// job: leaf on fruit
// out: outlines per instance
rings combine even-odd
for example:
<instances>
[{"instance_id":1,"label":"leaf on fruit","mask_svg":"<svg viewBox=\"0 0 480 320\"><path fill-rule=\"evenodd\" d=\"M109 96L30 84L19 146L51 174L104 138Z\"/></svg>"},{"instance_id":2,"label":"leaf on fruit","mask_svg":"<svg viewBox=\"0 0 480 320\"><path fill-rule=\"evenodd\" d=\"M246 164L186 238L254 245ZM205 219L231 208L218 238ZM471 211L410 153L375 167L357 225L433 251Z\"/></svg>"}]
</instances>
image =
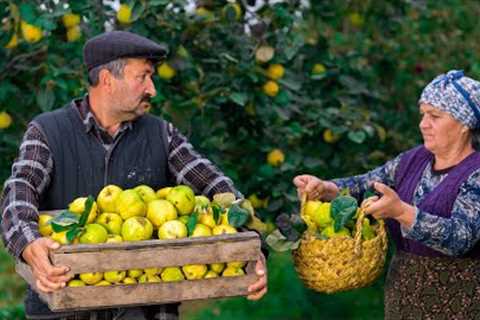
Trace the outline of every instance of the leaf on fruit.
<instances>
[{"instance_id":1,"label":"leaf on fruit","mask_svg":"<svg viewBox=\"0 0 480 320\"><path fill-rule=\"evenodd\" d=\"M248 222L251 217L249 211L246 209L242 208L237 204L232 204L229 210L228 215L228 223L232 226L236 228L242 227L244 225Z\"/></svg>"},{"instance_id":2,"label":"leaf on fruit","mask_svg":"<svg viewBox=\"0 0 480 320\"><path fill-rule=\"evenodd\" d=\"M199 213L195 212L190 215L186 225L187 227L189 237L190 236L192 235L196 225L197 225L198 218L198 214Z\"/></svg>"},{"instance_id":3,"label":"leaf on fruit","mask_svg":"<svg viewBox=\"0 0 480 320\"><path fill-rule=\"evenodd\" d=\"M213 203L211 206L213 212L213 216L216 223L217 224L219 224L220 223L221 215L223 212L224 211L223 208L220 207L220 205Z\"/></svg>"},{"instance_id":4,"label":"leaf on fruit","mask_svg":"<svg viewBox=\"0 0 480 320\"><path fill-rule=\"evenodd\" d=\"M85 209L81 216L79 221L79 225L83 227L87 222L89 214L94 203L94 199L93 196L89 195L85 203Z\"/></svg>"},{"instance_id":5,"label":"leaf on fruit","mask_svg":"<svg viewBox=\"0 0 480 320\"><path fill-rule=\"evenodd\" d=\"M67 230L71 228L79 223L79 219L77 215L66 210L60 214L55 217L50 221L52 228L54 232L61 232Z\"/></svg>"},{"instance_id":6,"label":"leaf on fruit","mask_svg":"<svg viewBox=\"0 0 480 320\"><path fill-rule=\"evenodd\" d=\"M331 203L331 214L334 221L334 231L337 232L346 225L348 221L352 219L355 214L358 207L356 199L350 196L337 196Z\"/></svg>"},{"instance_id":7,"label":"leaf on fruit","mask_svg":"<svg viewBox=\"0 0 480 320\"><path fill-rule=\"evenodd\" d=\"M281 252L297 249L300 243L300 239L299 239L295 241L290 241L281 233L279 229L276 229L266 237L266 242L274 251Z\"/></svg>"},{"instance_id":8,"label":"leaf on fruit","mask_svg":"<svg viewBox=\"0 0 480 320\"><path fill-rule=\"evenodd\" d=\"M83 231L83 227L81 227L77 225L74 226L73 225L71 229L67 231L66 236L67 239L70 244L77 236L79 234Z\"/></svg>"}]
</instances>

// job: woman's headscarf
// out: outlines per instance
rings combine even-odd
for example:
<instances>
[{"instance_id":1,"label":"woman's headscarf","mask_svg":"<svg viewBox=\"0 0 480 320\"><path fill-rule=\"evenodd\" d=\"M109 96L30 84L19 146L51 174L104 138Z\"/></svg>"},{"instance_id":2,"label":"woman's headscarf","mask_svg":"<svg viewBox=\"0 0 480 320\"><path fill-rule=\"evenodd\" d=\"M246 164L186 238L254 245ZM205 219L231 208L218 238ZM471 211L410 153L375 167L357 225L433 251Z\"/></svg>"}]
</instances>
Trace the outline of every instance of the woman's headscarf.
<instances>
[{"instance_id":1,"label":"woman's headscarf","mask_svg":"<svg viewBox=\"0 0 480 320\"><path fill-rule=\"evenodd\" d=\"M428 84L423 91L419 100L419 104L424 103L430 104L439 109L452 115L456 120L473 130L480 128L480 82L465 76L463 71L456 70L452 70L445 74L441 74Z\"/></svg>"}]
</instances>

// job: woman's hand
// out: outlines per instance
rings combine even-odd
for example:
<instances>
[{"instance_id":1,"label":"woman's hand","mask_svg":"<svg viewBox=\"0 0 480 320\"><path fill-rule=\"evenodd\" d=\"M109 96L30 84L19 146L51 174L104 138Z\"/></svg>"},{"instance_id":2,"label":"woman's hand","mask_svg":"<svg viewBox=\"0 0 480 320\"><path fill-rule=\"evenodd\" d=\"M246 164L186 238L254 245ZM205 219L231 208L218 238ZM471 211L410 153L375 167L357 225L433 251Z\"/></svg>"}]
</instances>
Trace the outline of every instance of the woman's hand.
<instances>
[{"instance_id":1,"label":"woman's hand","mask_svg":"<svg viewBox=\"0 0 480 320\"><path fill-rule=\"evenodd\" d=\"M302 194L306 194L308 200L331 200L337 195L338 191L338 187L333 183L329 181L324 181L314 176L310 175L299 175L294 178L293 182L297 189L298 195L300 199Z\"/></svg>"},{"instance_id":2,"label":"woman's hand","mask_svg":"<svg viewBox=\"0 0 480 320\"><path fill-rule=\"evenodd\" d=\"M373 186L375 190L382 194L381 198L375 197L370 200L372 201L366 201L362 207L364 208L366 214L370 214L377 219L382 218L391 218L396 220L401 223L403 227L409 228L412 226L415 215L415 208L407 203L401 200L396 192L385 184L378 182L374 182Z\"/></svg>"}]
</instances>

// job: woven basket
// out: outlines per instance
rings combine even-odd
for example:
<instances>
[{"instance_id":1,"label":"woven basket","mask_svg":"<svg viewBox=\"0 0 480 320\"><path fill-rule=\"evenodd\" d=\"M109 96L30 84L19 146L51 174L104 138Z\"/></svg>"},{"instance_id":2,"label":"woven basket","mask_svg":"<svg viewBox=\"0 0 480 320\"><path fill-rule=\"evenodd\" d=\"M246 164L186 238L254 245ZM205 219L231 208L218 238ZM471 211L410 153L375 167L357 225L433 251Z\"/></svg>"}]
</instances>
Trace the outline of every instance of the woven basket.
<instances>
[{"instance_id":1,"label":"woven basket","mask_svg":"<svg viewBox=\"0 0 480 320\"><path fill-rule=\"evenodd\" d=\"M293 251L293 256L296 270L299 276L307 287L319 292L330 293L354 289L366 286L373 282L381 273L383 269L387 247L387 237L383 220L378 220L376 236L369 240L362 240L361 232L364 213L361 209L356 224L354 238L346 237L336 237L325 240L317 239L314 235L306 233L301 241L298 249ZM304 206L306 199L302 198L301 213L303 217Z\"/></svg>"}]
</instances>

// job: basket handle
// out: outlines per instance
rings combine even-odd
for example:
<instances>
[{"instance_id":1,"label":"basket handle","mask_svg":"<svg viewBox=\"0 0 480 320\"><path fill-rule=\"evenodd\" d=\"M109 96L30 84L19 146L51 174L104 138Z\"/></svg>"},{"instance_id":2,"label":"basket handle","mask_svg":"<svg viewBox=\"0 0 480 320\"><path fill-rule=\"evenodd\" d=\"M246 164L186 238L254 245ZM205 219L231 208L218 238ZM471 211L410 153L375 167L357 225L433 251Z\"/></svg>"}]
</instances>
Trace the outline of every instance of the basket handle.
<instances>
[{"instance_id":1,"label":"basket handle","mask_svg":"<svg viewBox=\"0 0 480 320\"><path fill-rule=\"evenodd\" d=\"M361 244L362 236L363 220L365 216L365 212L364 212L363 208L360 208L355 227L354 246L354 253L356 256L360 256L362 252L362 248Z\"/></svg>"},{"instance_id":2,"label":"basket handle","mask_svg":"<svg viewBox=\"0 0 480 320\"><path fill-rule=\"evenodd\" d=\"M300 216L303 217L304 217L305 203L306 205L307 199L307 195L308 194L304 193L301 195L300 212Z\"/></svg>"}]
</instances>

